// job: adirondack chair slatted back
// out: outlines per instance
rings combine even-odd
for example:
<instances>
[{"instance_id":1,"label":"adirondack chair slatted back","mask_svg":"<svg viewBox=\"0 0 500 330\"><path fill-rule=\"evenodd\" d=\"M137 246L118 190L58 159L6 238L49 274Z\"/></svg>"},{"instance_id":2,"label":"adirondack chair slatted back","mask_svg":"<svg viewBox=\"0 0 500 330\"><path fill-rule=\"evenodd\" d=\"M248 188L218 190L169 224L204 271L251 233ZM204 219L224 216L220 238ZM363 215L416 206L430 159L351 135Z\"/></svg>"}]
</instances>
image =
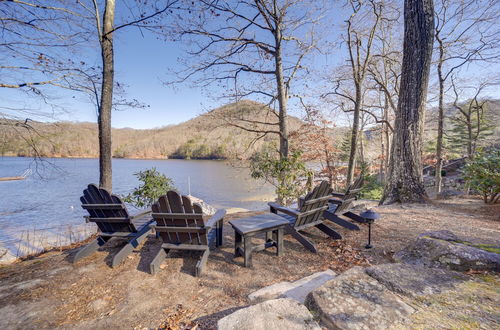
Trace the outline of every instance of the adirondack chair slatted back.
<instances>
[{"instance_id":1,"label":"adirondack chair slatted back","mask_svg":"<svg viewBox=\"0 0 500 330\"><path fill-rule=\"evenodd\" d=\"M356 199L357 194L361 191L363 182L363 177L359 176L357 180L352 184L349 186L344 195L342 198L342 202L337 208L334 213L341 214L342 214L348 211L352 208L353 203Z\"/></svg>"},{"instance_id":2,"label":"adirondack chair slatted back","mask_svg":"<svg viewBox=\"0 0 500 330\"><path fill-rule=\"evenodd\" d=\"M106 189L100 188L93 184L89 184L87 189L84 190L83 195L80 199L82 203L82 207L89 212L89 222L95 222L101 232L106 232L110 233L117 232L136 232L136 228L131 222L125 206L121 199L115 195L110 194Z\"/></svg>"},{"instance_id":3,"label":"adirondack chair slatted back","mask_svg":"<svg viewBox=\"0 0 500 330\"><path fill-rule=\"evenodd\" d=\"M203 215L201 206L196 203L192 204L190 199L185 196L180 195L174 191L170 191L165 195L160 197L157 202L152 207L152 217L157 221L156 229L162 239L165 243L178 244L208 245L208 240L205 225L205 220Z\"/></svg>"},{"instance_id":4,"label":"adirondack chair slatted back","mask_svg":"<svg viewBox=\"0 0 500 330\"><path fill-rule=\"evenodd\" d=\"M308 194L304 198L299 209L300 216L297 219L294 225L296 227L302 226L318 221L322 217L323 211L328 208L328 201L330 197L330 186L327 181L323 181L318 185Z\"/></svg>"}]
</instances>

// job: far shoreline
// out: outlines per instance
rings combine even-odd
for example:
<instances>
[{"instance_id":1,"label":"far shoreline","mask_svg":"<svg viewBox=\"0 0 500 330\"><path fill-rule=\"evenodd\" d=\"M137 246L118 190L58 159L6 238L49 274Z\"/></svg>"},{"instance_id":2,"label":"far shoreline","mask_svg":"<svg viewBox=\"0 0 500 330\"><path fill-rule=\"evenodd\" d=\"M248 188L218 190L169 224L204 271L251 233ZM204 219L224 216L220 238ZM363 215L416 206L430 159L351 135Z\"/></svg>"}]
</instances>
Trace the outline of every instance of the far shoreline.
<instances>
[{"instance_id":1,"label":"far shoreline","mask_svg":"<svg viewBox=\"0 0 500 330\"><path fill-rule=\"evenodd\" d=\"M140 160L200 160L221 161L242 160L240 159L218 158L188 158L172 157L158 156L156 157L112 157L112 159ZM37 158L46 159L99 159L99 156L71 156L49 155L51 156L36 157ZM6 157L17 158L34 158L34 156L14 155L10 154L1 155L2 158Z\"/></svg>"}]
</instances>

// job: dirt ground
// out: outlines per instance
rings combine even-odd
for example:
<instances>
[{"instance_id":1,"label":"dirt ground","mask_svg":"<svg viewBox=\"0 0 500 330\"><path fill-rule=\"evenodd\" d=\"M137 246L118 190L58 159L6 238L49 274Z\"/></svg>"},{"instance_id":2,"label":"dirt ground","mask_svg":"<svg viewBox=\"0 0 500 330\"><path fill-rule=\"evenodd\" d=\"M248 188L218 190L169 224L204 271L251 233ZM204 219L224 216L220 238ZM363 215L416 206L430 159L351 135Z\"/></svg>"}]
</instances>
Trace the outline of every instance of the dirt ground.
<instances>
[{"instance_id":1,"label":"dirt ground","mask_svg":"<svg viewBox=\"0 0 500 330\"><path fill-rule=\"evenodd\" d=\"M343 236L343 240L332 240L316 229L310 230L307 236L317 244L319 252L315 254L309 252L289 236L285 236L285 254L280 257L275 256L273 249L254 253L253 268L242 268L242 258L233 258L233 233L230 225L225 225L223 247L211 252L204 275L198 278L193 276L197 254L186 252L172 253L155 276L149 274L148 265L162 244L152 235L117 268L109 268L110 259L124 242L119 240L112 241L102 250L76 264L69 263L76 249L50 253L0 268L0 328L130 328L137 329L161 327L175 329L189 328L208 329L215 327L216 320L248 304L247 295L260 288L281 281L291 281L329 268L337 272L342 272L355 265L365 266L392 261L392 255L421 233L429 230L448 229L461 237L484 243L500 244L500 205L486 205L478 199L452 199L425 205L404 205L376 207L381 216L373 228L373 249L365 250L368 230L363 225L361 231L350 231L335 227ZM484 298L498 304L498 276L493 273L485 283L497 296ZM431 318L418 314L418 322L423 328L446 311L435 307ZM248 212L227 216L226 221L250 215ZM500 315L498 308L491 307L496 315ZM461 308L467 308L467 303L461 302ZM376 206L367 201L364 206ZM478 302L470 299L471 306Z\"/></svg>"}]
</instances>

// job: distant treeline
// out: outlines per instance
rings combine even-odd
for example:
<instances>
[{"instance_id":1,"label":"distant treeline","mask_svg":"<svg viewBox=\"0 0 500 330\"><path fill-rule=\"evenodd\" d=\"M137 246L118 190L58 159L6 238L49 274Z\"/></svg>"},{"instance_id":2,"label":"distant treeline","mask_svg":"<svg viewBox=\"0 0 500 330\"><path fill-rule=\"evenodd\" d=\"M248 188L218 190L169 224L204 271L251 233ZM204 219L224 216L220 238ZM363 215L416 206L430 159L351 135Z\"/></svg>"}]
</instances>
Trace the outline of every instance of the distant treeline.
<instances>
[{"instance_id":1,"label":"distant treeline","mask_svg":"<svg viewBox=\"0 0 500 330\"><path fill-rule=\"evenodd\" d=\"M157 159L173 158L184 159L248 159L255 150L260 150L265 145L277 140L277 136L271 135L254 142L255 135L232 126L222 125L222 118L236 112L242 112L256 119L264 116L261 103L249 101L242 101L237 103L227 105L180 124L156 129L133 129L129 128L113 129L112 133L113 147L113 157L120 158L134 158ZM72 157L98 157L98 141L97 124L68 122L48 123L34 122L30 121L31 129L27 129L13 125L0 126L0 155L9 156ZM300 126L303 122L291 116L290 123L291 128Z\"/></svg>"}]
</instances>

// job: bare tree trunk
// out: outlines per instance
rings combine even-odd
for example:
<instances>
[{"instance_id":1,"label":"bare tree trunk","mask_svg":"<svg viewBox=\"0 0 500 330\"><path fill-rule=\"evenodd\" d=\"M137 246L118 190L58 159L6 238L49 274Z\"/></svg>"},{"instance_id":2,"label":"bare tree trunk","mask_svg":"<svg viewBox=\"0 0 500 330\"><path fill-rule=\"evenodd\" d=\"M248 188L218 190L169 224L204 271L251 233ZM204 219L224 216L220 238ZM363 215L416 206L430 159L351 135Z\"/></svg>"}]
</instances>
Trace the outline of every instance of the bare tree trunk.
<instances>
[{"instance_id":1,"label":"bare tree trunk","mask_svg":"<svg viewBox=\"0 0 500 330\"><path fill-rule=\"evenodd\" d=\"M469 113L469 117L467 119L467 130L468 134L467 149L467 155L469 159L473 158L473 141L472 126L471 117Z\"/></svg>"},{"instance_id":2,"label":"bare tree trunk","mask_svg":"<svg viewBox=\"0 0 500 330\"><path fill-rule=\"evenodd\" d=\"M359 131L359 137L358 135L359 145L359 155L358 155L360 163L365 163L365 158L364 141L363 136L364 138L364 118L362 118L362 124Z\"/></svg>"},{"instance_id":3,"label":"bare tree trunk","mask_svg":"<svg viewBox=\"0 0 500 330\"><path fill-rule=\"evenodd\" d=\"M385 122L384 124L385 146L384 168L384 172L383 181L384 183L387 179L389 165L390 153L390 148L391 144L390 137L389 125L387 124L389 120L389 113L388 115L389 110L388 97L386 93L384 99L385 100L384 107L384 118Z\"/></svg>"},{"instance_id":4,"label":"bare tree trunk","mask_svg":"<svg viewBox=\"0 0 500 330\"><path fill-rule=\"evenodd\" d=\"M102 29L102 34L100 42L103 67L102 80L101 95L99 107L98 123L99 135L99 157L100 179L99 183L100 187L112 190L112 151L111 128L111 114L113 97L114 75L113 35L115 7L115 0L106 0Z\"/></svg>"},{"instance_id":5,"label":"bare tree trunk","mask_svg":"<svg viewBox=\"0 0 500 330\"><path fill-rule=\"evenodd\" d=\"M422 138L426 98L433 46L434 32L433 0L405 0L404 16L405 21L402 71L399 100L395 120L395 127L391 151L391 157L388 181L385 186L384 193L381 203L386 204L398 202L425 202L427 196L423 185L422 170Z\"/></svg>"},{"instance_id":6,"label":"bare tree trunk","mask_svg":"<svg viewBox=\"0 0 500 330\"><path fill-rule=\"evenodd\" d=\"M438 115L438 130L436 150L436 156L437 160L435 170L435 190L438 195L441 191L442 183L442 173L441 175L443 164L443 143L444 121L444 80L442 68L444 59L444 51L442 41L438 38L439 46L439 57L437 69L438 73L439 85L439 92Z\"/></svg>"},{"instance_id":7,"label":"bare tree trunk","mask_svg":"<svg viewBox=\"0 0 500 330\"><path fill-rule=\"evenodd\" d=\"M281 37L278 32L276 36L277 42L277 48L275 60L276 66L276 77L277 89L279 108L279 121L280 143L279 151L280 155L280 159L284 159L288 158L288 139L287 116L287 98L288 98L283 75L283 67L281 53L281 49L278 38L282 38Z\"/></svg>"},{"instance_id":8,"label":"bare tree trunk","mask_svg":"<svg viewBox=\"0 0 500 330\"><path fill-rule=\"evenodd\" d=\"M354 172L356 164L357 147L360 122L360 108L362 100L361 93L361 86L358 87L358 85L356 82L356 89L355 104L353 116L354 116L353 121L353 125L351 135L351 142L349 159L348 166L347 174L346 185L347 186L352 183L354 176Z\"/></svg>"},{"instance_id":9,"label":"bare tree trunk","mask_svg":"<svg viewBox=\"0 0 500 330\"><path fill-rule=\"evenodd\" d=\"M279 154L280 160L286 160L288 157L288 148L289 150L288 141L287 114L287 102L288 97L283 72L283 65L281 44L282 38L279 22L276 22L276 30L274 34L276 48L275 65L275 73L277 88L277 96L279 107L279 138L280 136ZM279 180L280 184L284 184L284 177L288 173L280 173ZM283 204L284 200L278 195L278 203Z\"/></svg>"},{"instance_id":10,"label":"bare tree trunk","mask_svg":"<svg viewBox=\"0 0 500 330\"><path fill-rule=\"evenodd\" d=\"M380 137L381 146L380 144L381 150L380 149L381 154L379 166L379 182L384 182L385 171L384 166L385 153L384 132L383 133L384 128L382 124L381 132Z\"/></svg>"}]
</instances>

